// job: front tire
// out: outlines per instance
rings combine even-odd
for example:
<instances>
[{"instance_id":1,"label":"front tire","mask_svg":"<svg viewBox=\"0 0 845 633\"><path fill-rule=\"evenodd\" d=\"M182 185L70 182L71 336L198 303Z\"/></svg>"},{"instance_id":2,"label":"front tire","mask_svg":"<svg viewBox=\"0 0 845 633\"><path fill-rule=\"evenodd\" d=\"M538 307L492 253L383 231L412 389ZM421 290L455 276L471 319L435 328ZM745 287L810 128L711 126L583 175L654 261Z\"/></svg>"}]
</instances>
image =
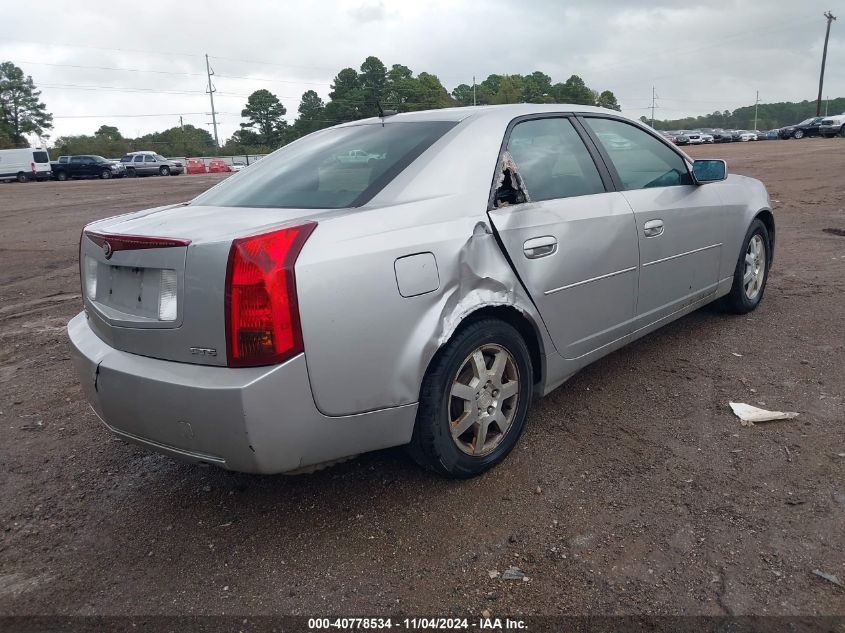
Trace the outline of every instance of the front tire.
<instances>
[{"instance_id":1,"label":"front tire","mask_svg":"<svg viewBox=\"0 0 845 633\"><path fill-rule=\"evenodd\" d=\"M165 166L161 166L159 170L159 174L162 176L168 176L170 175L170 171L169 167Z\"/></svg>"},{"instance_id":2,"label":"front tire","mask_svg":"<svg viewBox=\"0 0 845 633\"><path fill-rule=\"evenodd\" d=\"M100 175L101 179L109 179L113 176L110 170L103 170Z\"/></svg>"},{"instance_id":3,"label":"front tire","mask_svg":"<svg viewBox=\"0 0 845 633\"><path fill-rule=\"evenodd\" d=\"M481 474L503 460L515 445L523 431L533 392L533 370L527 345L515 328L502 321L486 319L471 324L458 332L437 354L423 380L416 422L409 452L417 463L443 476L455 478L468 478Z\"/></svg>"},{"instance_id":4,"label":"front tire","mask_svg":"<svg viewBox=\"0 0 845 633\"><path fill-rule=\"evenodd\" d=\"M743 242L743 247L738 259L735 269L733 283L730 293L724 298L724 307L730 312L737 314L745 314L756 309L762 300L766 285L771 261L771 241L767 228L760 219L755 219L750 226Z\"/></svg>"},{"instance_id":5,"label":"front tire","mask_svg":"<svg viewBox=\"0 0 845 633\"><path fill-rule=\"evenodd\" d=\"M799 139L804 138L805 134L803 130L799 130L795 131L793 136L795 139Z\"/></svg>"}]
</instances>

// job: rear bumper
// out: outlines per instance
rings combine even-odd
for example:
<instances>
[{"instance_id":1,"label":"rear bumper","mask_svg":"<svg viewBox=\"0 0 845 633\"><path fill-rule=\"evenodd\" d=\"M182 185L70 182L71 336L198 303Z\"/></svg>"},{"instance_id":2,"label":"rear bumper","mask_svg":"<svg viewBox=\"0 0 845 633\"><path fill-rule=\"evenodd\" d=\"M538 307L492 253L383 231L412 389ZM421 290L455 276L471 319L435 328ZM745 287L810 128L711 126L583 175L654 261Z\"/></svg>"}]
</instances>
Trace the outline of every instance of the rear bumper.
<instances>
[{"instance_id":1,"label":"rear bumper","mask_svg":"<svg viewBox=\"0 0 845 633\"><path fill-rule=\"evenodd\" d=\"M97 415L111 431L127 440L180 459L214 464L232 470L257 473L281 473L369 451L410 442L417 408L416 404L342 417L326 417L317 410L312 397L304 354L278 366L240 369L194 365L154 359L116 350L101 340L90 328L85 314L81 312L68 323L74 365L87 398Z\"/></svg>"}]
</instances>

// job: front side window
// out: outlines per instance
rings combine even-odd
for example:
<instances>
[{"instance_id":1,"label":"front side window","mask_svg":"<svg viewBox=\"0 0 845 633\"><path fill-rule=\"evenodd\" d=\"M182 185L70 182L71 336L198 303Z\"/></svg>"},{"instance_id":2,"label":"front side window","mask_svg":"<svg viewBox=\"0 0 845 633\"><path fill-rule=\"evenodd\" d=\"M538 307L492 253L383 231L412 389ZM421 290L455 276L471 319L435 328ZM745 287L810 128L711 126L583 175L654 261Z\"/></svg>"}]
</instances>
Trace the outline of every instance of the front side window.
<instances>
[{"instance_id":1,"label":"front side window","mask_svg":"<svg viewBox=\"0 0 845 633\"><path fill-rule=\"evenodd\" d=\"M191 204L233 207L305 208L325 209L355 207L365 204L436 141L457 123L447 121L393 122L358 125L322 130L284 147L196 198ZM356 149L362 152L355 161L348 159Z\"/></svg>"},{"instance_id":2,"label":"front side window","mask_svg":"<svg viewBox=\"0 0 845 633\"><path fill-rule=\"evenodd\" d=\"M617 120L601 118L586 118L585 122L591 128L609 156L622 182L624 189L628 190L693 184L686 162L682 157L663 142L641 129L631 124Z\"/></svg>"},{"instance_id":3,"label":"front side window","mask_svg":"<svg viewBox=\"0 0 845 633\"><path fill-rule=\"evenodd\" d=\"M523 180L530 200L537 201L602 193L605 189L595 163L571 122L566 118L544 118L528 120L518 123L511 132L507 147Z\"/></svg>"},{"instance_id":4,"label":"front side window","mask_svg":"<svg viewBox=\"0 0 845 633\"><path fill-rule=\"evenodd\" d=\"M156 158L154 156L146 155L144 157L144 162L146 162L151 163L156 162Z\"/></svg>"}]
</instances>

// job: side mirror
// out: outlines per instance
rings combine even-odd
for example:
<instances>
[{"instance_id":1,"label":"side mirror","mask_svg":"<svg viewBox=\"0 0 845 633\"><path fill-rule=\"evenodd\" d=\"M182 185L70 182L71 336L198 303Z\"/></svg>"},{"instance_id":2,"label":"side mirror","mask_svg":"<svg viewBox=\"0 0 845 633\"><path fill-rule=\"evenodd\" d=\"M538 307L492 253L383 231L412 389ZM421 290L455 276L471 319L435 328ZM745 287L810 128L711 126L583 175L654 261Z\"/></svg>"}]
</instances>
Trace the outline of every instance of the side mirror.
<instances>
[{"instance_id":1,"label":"side mirror","mask_svg":"<svg viewBox=\"0 0 845 633\"><path fill-rule=\"evenodd\" d=\"M697 184L704 184L712 182L724 181L727 177L727 166L725 160L710 159L705 160L695 160L693 163L693 175Z\"/></svg>"}]
</instances>

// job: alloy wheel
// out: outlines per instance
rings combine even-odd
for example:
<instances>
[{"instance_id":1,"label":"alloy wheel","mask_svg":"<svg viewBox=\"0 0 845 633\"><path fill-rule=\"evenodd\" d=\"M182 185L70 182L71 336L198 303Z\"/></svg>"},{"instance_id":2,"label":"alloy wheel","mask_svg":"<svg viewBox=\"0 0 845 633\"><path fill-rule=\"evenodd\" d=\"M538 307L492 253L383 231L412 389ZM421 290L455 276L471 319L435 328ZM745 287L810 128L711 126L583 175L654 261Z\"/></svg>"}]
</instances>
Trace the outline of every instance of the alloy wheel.
<instances>
[{"instance_id":1,"label":"alloy wheel","mask_svg":"<svg viewBox=\"0 0 845 633\"><path fill-rule=\"evenodd\" d=\"M486 344L477 348L464 360L457 372L451 386L448 408L449 414L449 426L452 439L461 451L475 457L485 456L493 452L509 431L516 415L519 395L519 372L513 355L505 348L497 344Z\"/></svg>"},{"instance_id":2,"label":"alloy wheel","mask_svg":"<svg viewBox=\"0 0 845 633\"><path fill-rule=\"evenodd\" d=\"M743 278L743 285L746 296L750 301L755 301L760 293L765 276L766 260L766 249L763 238L760 234L755 234L748 243L745 258L745 264Z\"/></svg>"}]
</instances>

